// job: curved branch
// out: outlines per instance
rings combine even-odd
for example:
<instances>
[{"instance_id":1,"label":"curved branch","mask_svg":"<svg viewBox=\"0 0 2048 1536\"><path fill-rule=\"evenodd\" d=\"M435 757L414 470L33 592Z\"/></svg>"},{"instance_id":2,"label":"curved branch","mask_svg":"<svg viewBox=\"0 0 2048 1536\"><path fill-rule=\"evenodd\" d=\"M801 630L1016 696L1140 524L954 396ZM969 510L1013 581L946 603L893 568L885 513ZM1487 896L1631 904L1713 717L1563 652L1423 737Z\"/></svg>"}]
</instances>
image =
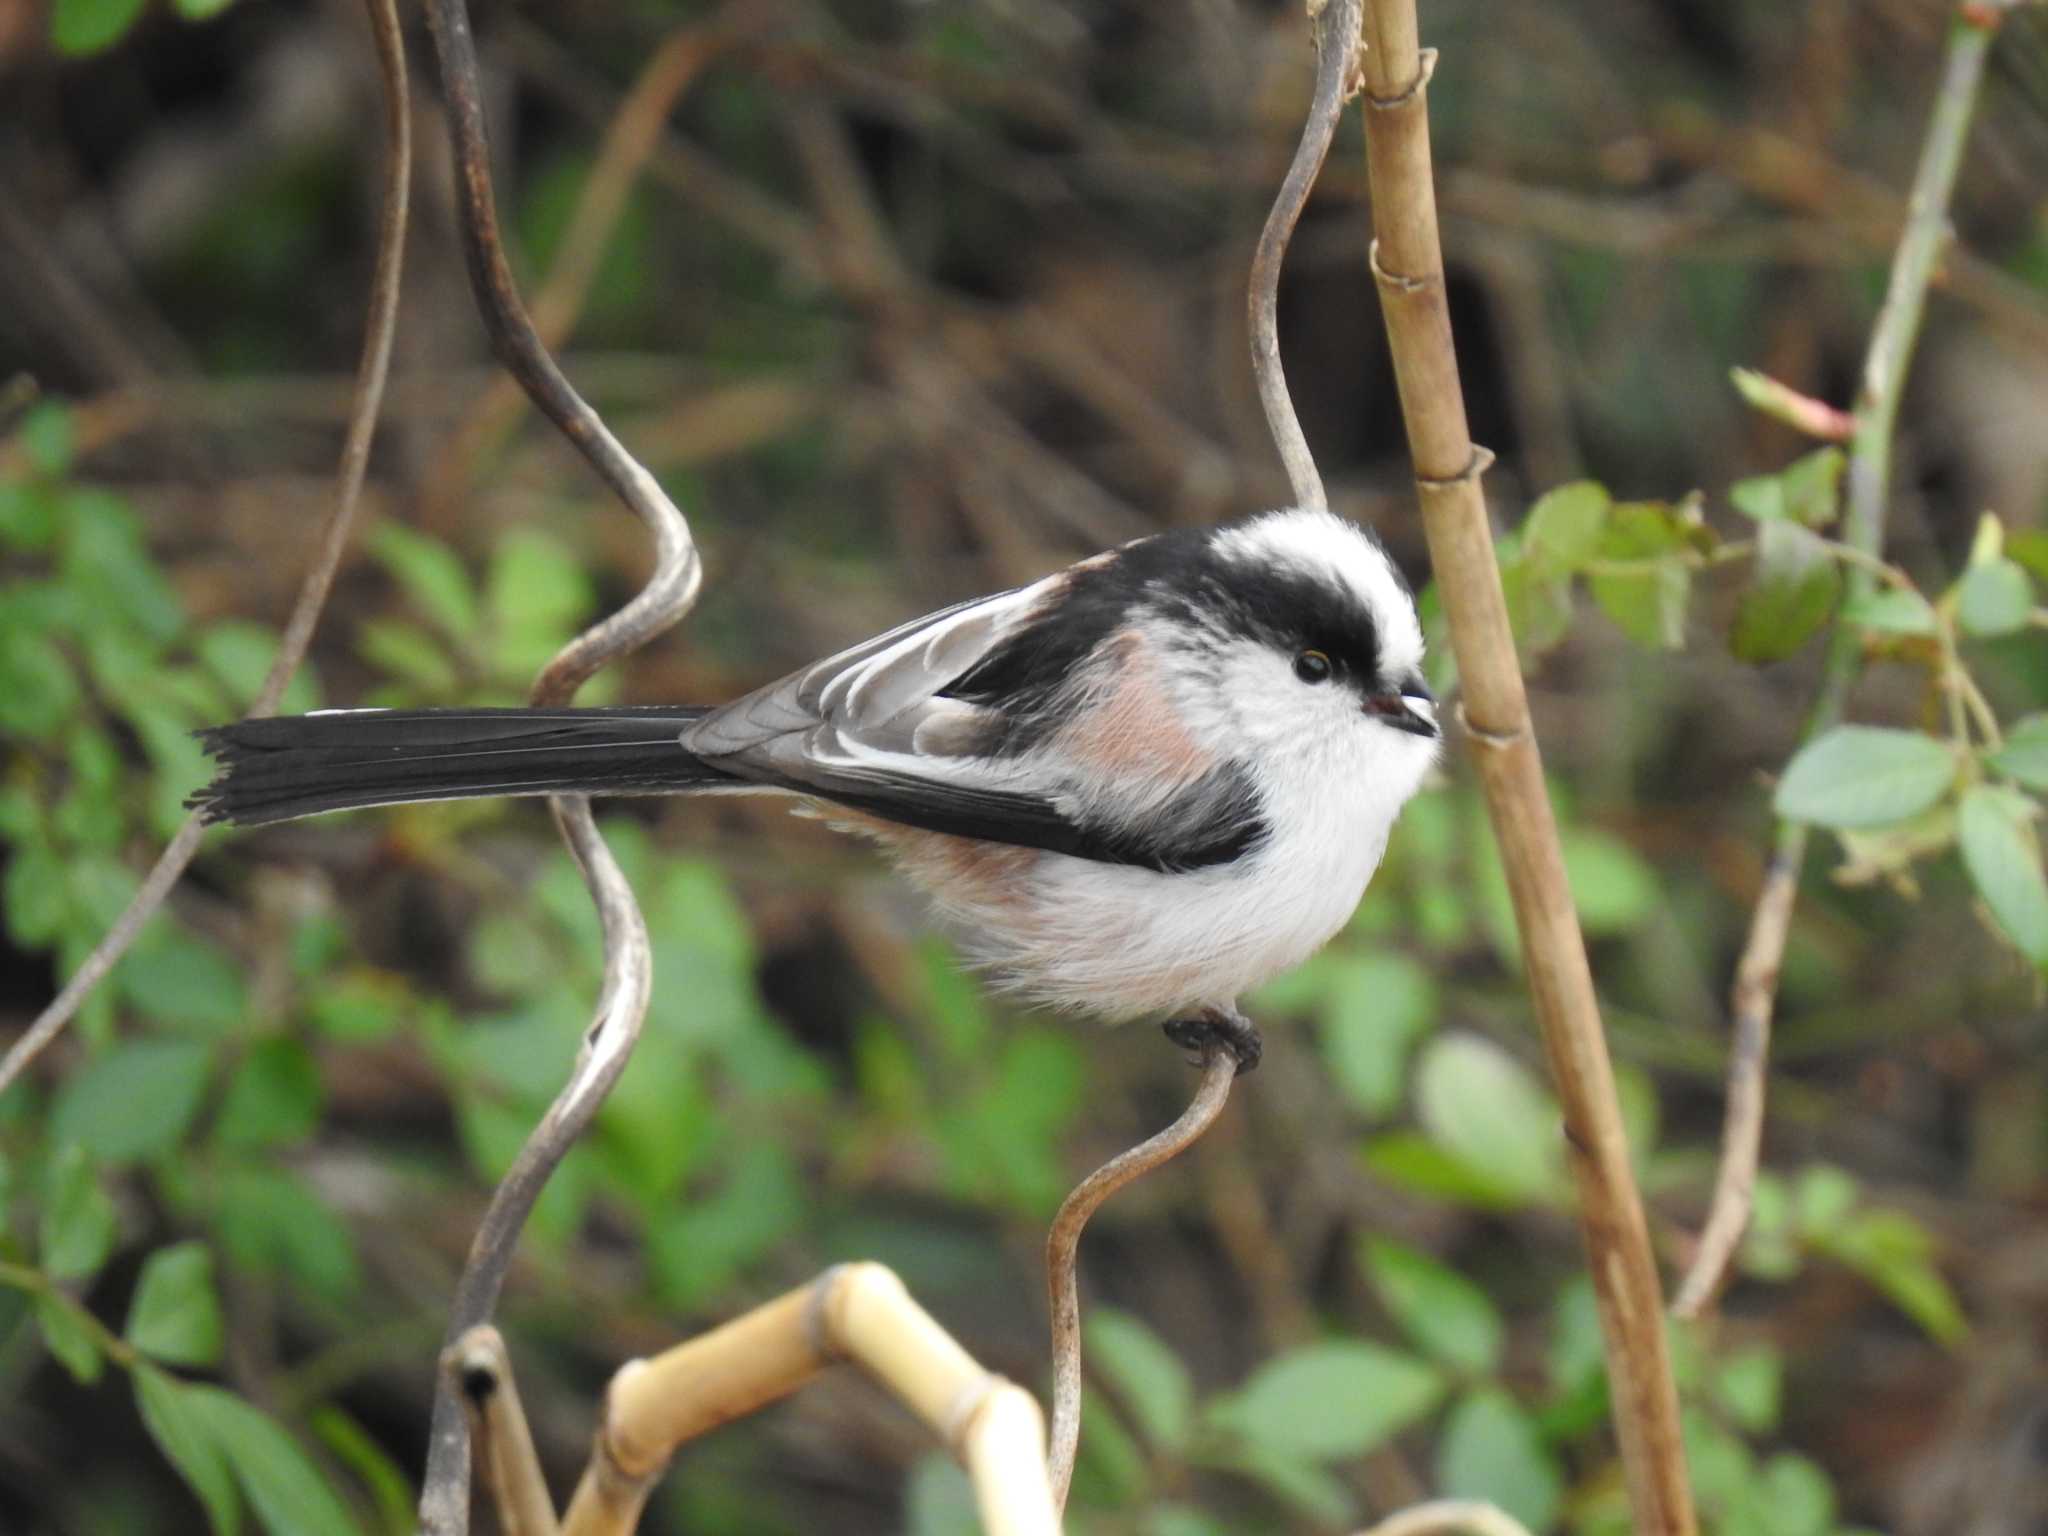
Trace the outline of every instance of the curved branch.
<instances>
[{"instance_id":1,"label":"curved branch","mask_svg":"<svg viewBox=\"0 0 2048 1536\"><path fill-rule=\"evenodd\" d=\"M1318 61L1314 94L1299 144L1255 247L1250 270L1248 302L1252 372L1257 391L1298 506L1326 509L1327 494L1293 407L1280 360L1277 326L1277 291L1286 249L1330 148L1345 102L1355 93L1361 20L1361 0L1328 0L1313 22Z\"/></svg>"},{"instance_id":2,"label":"curved branch","mask_svg":"<svg viewBox=\"0 0 2048 1536\"><path fill-rule=\"evenodd\" d=\"M396 319L409 199L411 124L402 38L393 0L366 0L383 86L386 137L376 259L365 330L332 503L270 669L248 713L271 714L304 657L350 535L386 384ZM0 1094L6 1090L66 1026L92 992L121 959L180 878L200 846L205 828L196 814L188 819L166 846L128 906L58 994L0 1060Z\"/></svg>"},{"instance_id":3,"label":"curved branch","mask_svg":"<svg viewBox=\"0 0 2048 1536\"><path fill-rule=\"evenodd\" d=\"M645 587L626 605L570 641L544 668L530 692L535 705L564 704L595 671L675 624L688 612L701 586L701 562L686 521L649 472L630 455L559 371L521 302L501 242L489 174L488 152L473 36L462 0L429 0L427 14L442 72L445 113L454 153L462 238L473 290L493 350L535 403L650 530L656 567ZM492 1195L456 1290L446 1336L449 1346L492 1316L522 1228L550 1175L590 1122L622 1071L637 1039L651 990L651 954L646 927L628 883L596 828L587 796L551 799L554 818L591 891L603 928L604 978L596 1010L568 1080ZM437 1384L419 1506L420 1528L437 1536L459 1536L468 1529L470 1440L456 1393L445 1373Z\"/></svg>"},{"instance_id":4,"label":"curved branch","mask_svg":"<svg viewBox=\"0 0 2048 1536\"><path fill-rule=\"evenodd\" d=\"M1082 1390L1080 1330L1076 1259L1081 1234L1093 1214L1111 1195L1180 1154L1212 1125L1224 1107L1238 1068L1236 1055L1221 1045L1210 1045L1203 1056L1203 1075L1188 1108L1170 1126L1103 1165L1074 1189L1060 1207L1047 1238L1047 1266L1053 1352L1053 1415L1049 1438L1049 1466L1056 1509L1064 1509L1073 1474L1079 1435Z\"/></svg>"}]
</instances>

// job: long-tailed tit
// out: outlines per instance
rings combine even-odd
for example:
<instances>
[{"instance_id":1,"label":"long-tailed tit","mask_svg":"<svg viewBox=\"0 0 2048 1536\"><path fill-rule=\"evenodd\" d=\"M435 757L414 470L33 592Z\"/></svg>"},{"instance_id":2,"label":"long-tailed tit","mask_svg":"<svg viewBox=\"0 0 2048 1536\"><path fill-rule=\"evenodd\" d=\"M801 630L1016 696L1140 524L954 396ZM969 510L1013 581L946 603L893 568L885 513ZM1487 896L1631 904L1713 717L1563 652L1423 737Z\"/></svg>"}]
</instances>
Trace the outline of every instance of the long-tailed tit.
<instances>
[{"instance_id":1,"label":"long-tailed tit","mask_svg":"<svg viewBox=\"0 0 2048 1536\"><path fill-rule=\"evenodd\" d=\"M344 808L495 795L780 792L803 796L831 821L875 838L957 925L976 959L1031 1001L1110 1016L1166 1015L1175 1038L1222 1037L1256 1051L1235 999L1316 951L1351 915L1382 856L1395 817L1430 769L1440 742L1415 605L1399 573L1370 535L1326 512L1291 510L1138 540L1023 587L942 610L811 665L719 708L342 710L244 721L202 733L220 773L192 802L207 819L255 825Z\"/></svg>"}]
</instances>

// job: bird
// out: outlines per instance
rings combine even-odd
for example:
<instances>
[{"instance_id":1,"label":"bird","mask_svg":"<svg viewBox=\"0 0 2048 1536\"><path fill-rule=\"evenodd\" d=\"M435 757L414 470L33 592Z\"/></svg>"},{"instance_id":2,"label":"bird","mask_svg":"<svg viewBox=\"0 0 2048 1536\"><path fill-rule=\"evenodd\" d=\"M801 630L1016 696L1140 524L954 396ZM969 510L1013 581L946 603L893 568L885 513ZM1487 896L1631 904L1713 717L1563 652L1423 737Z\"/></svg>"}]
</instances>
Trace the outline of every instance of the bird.
<instances>
[{"instance_id":1,"label":"bird","mask_svg":"<svg viewBox=\"0 0 2048 1536\"><path fill-rule=\"evenodd\" d=\"M809 812L879 844L960 936L967 958L1025 1003L1121 1021L1150 1015L1184 1046L1225 1045L1245 1071L1258 1062L1259 1032L1238 1009L1243 994L1309 958L1349 920L1379 864L1400 811L1429 775L1442 743L1413 590L1369 531L1323 509L1292 508L1140 538L1022 586L949 606L799 669L720 706L349 709L243 720L199 732L217 773L188 803L205 821L254 826L348 808L495 796L768 793L799 797Z\"/></svg>"}]
</instances>

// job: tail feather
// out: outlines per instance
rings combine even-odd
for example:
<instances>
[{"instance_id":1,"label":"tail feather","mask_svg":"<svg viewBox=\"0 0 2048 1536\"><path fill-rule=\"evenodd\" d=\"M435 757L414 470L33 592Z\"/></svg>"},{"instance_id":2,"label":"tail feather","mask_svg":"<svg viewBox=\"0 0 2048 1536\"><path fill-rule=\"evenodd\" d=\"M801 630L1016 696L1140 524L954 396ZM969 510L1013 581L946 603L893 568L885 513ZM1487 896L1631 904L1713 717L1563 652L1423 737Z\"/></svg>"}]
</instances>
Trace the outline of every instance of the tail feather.
<instances>
[{"instance_id":1,"label":"tail feather","mask_svg":"<svg viewBox=\"0 0 2048 1536\"><path fill-rule=\"evenodd\" d=\"M187 802L207 821L257 825L336 810L442 799L569 793L614 794L681 792L738 782L682 749L680 730L708 712L700 708L620 708L360 710L253 719L201 731L200 739L217 764L216 778Z\"/></svg>"}]
</instances>

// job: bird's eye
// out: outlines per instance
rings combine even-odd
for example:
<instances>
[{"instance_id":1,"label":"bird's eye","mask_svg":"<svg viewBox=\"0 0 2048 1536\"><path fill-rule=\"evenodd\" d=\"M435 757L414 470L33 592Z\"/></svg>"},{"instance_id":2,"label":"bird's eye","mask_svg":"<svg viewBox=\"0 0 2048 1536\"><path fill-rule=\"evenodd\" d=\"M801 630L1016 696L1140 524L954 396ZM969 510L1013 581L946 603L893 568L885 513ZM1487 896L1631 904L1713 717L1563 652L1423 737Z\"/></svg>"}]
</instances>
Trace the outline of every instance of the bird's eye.
<instances>
[{"instance_id":1,"label":"bird's eye","mask_svg":"<svg viewBox=\"0 0 2048 1536\"><path fill-rule=\"evenodd\" d=\"M1306 683L1317 684L1328 680L1332 674L1332 665L1326 654L1318 650L1308 649L1298 654L1294 662L1294 670L1297 677Z\"/></svg>"}]
</instances>

